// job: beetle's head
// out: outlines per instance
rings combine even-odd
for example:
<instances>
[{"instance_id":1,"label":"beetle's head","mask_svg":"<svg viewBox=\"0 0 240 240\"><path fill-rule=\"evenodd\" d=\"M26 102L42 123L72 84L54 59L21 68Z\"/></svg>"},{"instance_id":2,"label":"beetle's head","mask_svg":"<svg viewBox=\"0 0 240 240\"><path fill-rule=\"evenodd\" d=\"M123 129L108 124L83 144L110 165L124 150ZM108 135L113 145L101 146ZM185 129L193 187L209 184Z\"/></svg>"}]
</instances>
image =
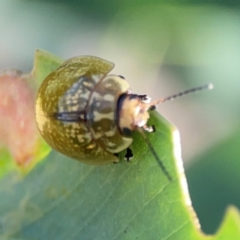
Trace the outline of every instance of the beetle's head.
<instances>
[{"instance_id":1,"label":"beetle's head","mask_svg":"<svg viewBox=\"0 0 240 240\"><path fill-rule=\"evenodd\" d=\"M213 88L213 84L208 84L206 85L190 89L158 100L152 101L147 95L127 94L123 94L119 97L117 109L117 115L118 125L123 135L130 135L131 132L140 128L142 128L150 132L154 130L146 125L149 118L148 110L154 109L161 103L168 101L170 101L188 94L191 93Z\"/></svg>"},{"instance_id":2,"label":"beetle's head","mask_svg":"<svg viewBox=\"0 0 240 240\"><path fill-rule=\"evenodd\" d=\"M122 133L127 136L133 131L139 128L146 126L146 124L149 118L149 114L148 111L151 107L152 105L150 101L150 99L147 95L127 94L122 94L119 99L117 110L118 114L117 119L118 117L118 125Z\"/></svg>"}]
</instances>

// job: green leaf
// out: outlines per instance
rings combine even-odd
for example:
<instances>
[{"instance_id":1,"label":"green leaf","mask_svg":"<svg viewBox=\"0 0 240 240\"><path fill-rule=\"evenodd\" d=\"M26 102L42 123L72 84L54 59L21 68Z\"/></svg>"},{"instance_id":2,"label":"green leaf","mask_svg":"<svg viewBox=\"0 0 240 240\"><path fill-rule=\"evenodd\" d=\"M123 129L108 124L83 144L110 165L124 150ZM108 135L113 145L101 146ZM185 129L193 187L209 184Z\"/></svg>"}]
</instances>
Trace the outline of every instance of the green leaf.
<instances>
[{"instance_id":1,"label":"green leaf","mask_svg":"<svg viewBox=\"0 0 240 240\"><path fill-rule=\"evenodd\" d=\"M0 178L10 171L14 170L16 168L13 160L9 152L6 148L0 148Z\"/></svg>"},{"instance_id":2,"label":"green leaf","mask_svg":"<svg viewBox=\"0 0 240 240\"><path fill-rule=\"evenodd\" d=\"M1 203L12 205L12 211L6 211L1 205L0 208L4 211L0 214L8 221L3 221L2 228L13 237L32 238L36 237L34 234L40 226L41 230L41 238L58 239L75 239L78 235L83 239L122 239L126 237L130 239L137 237L144 239L149 237L158 236L162 238L172 234L176 231L182 236L186 236L185 226L191 225L190 215L185 206L184 197L176 180L170 183L163 174L147 148L145 142L136 133L133 149L135 156L135 160L129 164L123 161L119 164L112 164L98 167L87 166L67 158L54 151L41 166L17 184L7 187L7 189L15 188L15 193L10 200L7 192L0 189L3 194ZM176 179L177 171L173 164L174 153L171 142L173 141L171 134L173 127L159 116L155 115L155 125L159 130L156 134L149 136L156 150L174 179ZM5 189L7 182L11 182L11 176L4 181L3 185ZM168 215L171 225L164 221ZM180 209L178 204L183 205ZM166 152L171 152L171 155Z\"/></svg>"},{"instance_id":3,"label":"green leaf","mask_svg":"<svg viewBox=\"0 0 240 240\"><path fill-rule=\"evenodd\" d=\"M198 157L194 163L188 168L186 172L194 207L202 224L203 230L208 233L212 233L217 229L224 212L228 205L233 204L239 208L240 208L239 176L240 162L239 163L240 156L239 139L240 133L240 129L235 129L235 132L230 136L209 149L209 151Z\"/></svg>"},{"instance_id":4,"label":"green leaf","mask_svg":"<svg viewBox=\"0 0 240 240\"><path fill-rule=\"evenodd\" d=\"M239 239L240 233L240 224L239 226L240 220L240 216L238 210L234 207L229 207L226 215L218 233L217 234L217 240L223 240L228 239L235 240Z\"/></svg>"},{"instance_id":5,"label":"green leaf","mask_svg":"<svg viewBox=\"0 0 240 240\"><path fill-rule=\"evenodd\" d=\"M39 86L46 77L46 76L57 68L63 61L61 58L53 54L43 50L39 49L37 49L35 53L35 57L34 64L32 72L32 75L36 84Z\"/></svg>"},{"instance_id":6,"label":"green leaf","mask_svg":"<svg viewBox=\"0 0 240 240\"><path fill-rule=\"evenodd\" d=\"M138 239L206 239L197 230L196 220L189 204L189 198L181 165L179 139L177 130L161 116L155 112L150 119L150 124L155 124L157 132L147 136L174 180L170 183L157 164L141 136L134 134L134 142L132 148L135 155L135 160L129 163L122 161L118 164L113 164L101 166L87 166L66 157L56 152L52 152L42 164L23 179L13 174L6 177L0 182L0 208L1 238L6 237L29 239ZM230 220L226 222L226 230L232 221L239 226L239 219L235 220L230 216ZM230 240L226 237L221 239Z\"/></svg>"},{"instance_id":7,"label":"green leaf","mask_svg":"<svg viewBox=\"0 0 240 240\"><path fill-rule=\"evenodd\" d=\"M127 239L196 240L205 240L209 239L222 240L236 239L240 238L239 228L240 224L238 211L231 209L216 237L203 235L199 230L198 221L192 208L182 167L179 132L157 112L151 114L149 125L155 124L157 132L147 134L148 138L173 180L169 181L161 170L143 138L139 133L135 133L132 148L135 157L132 162L128 163L123 160L124 153L119 154L122 161L118 164L111 164L100 166L88 166L68 158L54 151L30 173L24 177L12 172L0 180L0 239L6 240L13 239L32 239L64 239L93 239L102 240Z\"/></svg>"}]
</instances>

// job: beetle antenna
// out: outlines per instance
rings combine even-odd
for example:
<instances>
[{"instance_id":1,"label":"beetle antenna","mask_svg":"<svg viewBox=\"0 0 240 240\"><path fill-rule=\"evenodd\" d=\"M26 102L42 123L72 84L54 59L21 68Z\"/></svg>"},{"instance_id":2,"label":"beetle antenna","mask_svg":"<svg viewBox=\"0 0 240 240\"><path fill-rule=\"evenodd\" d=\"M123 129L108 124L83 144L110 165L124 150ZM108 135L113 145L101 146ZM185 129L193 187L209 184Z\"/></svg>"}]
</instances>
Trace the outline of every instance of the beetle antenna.
<instances>
[{"instance_id":1,"label":"beetle antenna","mask_svg":"<svg viewBox=\"0 0 240 240\"><path fill-rule=\"evenodd\" d=\"M150 142L142 128L138 127L137 129L141 135L142 135L148 146L148 147L150 150L152 154L156 160L158 164L162 170L164 174L165 174L169 181L172 181L172 178L166 168L161 160L152 146Z\"/></svg>"},{"instance_id":2,"label":"beetle antenna","mask_svg":"<svg viewBox=\"0 0 240 240\"><path fill-rule=\"evenodd\" d=\"M155 106L159 104L167 101L171 101L177 98L193 93L198 92L204 90L209 90L213 89L213 84L211 83L206 85L205 85L189 89L185 91L172 95L168 97L162 98L159 100L157 100L151 103L152 106Z\"/></svg>"}]
</instances>

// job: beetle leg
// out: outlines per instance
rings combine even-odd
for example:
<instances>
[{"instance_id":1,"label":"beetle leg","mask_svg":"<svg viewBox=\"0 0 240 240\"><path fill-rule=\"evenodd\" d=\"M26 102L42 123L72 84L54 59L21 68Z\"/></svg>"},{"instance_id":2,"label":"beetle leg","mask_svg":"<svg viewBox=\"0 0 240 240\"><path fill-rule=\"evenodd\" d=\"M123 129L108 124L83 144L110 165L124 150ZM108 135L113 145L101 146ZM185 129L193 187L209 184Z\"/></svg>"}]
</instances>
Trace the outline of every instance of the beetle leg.
<instances>
[{"instance_id":1,"label":"beetle leg","mask_svg":"<svg viewBox=\"0 0 240 240\"><path fill-rule=\"evenodd\" d=\"M127 151L124 158L128 163L132 158L133 160L133 154L131 149L130 148L126 148L128 149L125 151Z\"/></svg>"},{"instance_id":2,"label":"beetle leg","mask_svg":"<svg viewBox=\"0 0 240 240\"><path fill-rule=\"evenodd\" d=\"M153 132L156 132L156 128L155 125L152 125Z\"/></svg>"}]
</instances>

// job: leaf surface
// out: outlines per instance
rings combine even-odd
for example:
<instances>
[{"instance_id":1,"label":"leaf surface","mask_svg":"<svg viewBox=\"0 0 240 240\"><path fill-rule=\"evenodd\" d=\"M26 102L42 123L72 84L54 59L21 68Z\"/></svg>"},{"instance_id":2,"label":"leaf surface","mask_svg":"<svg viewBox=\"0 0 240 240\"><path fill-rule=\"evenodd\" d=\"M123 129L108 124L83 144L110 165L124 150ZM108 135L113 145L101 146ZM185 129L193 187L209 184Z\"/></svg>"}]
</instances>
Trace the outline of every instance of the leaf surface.
<instances>
[{"instance_id":1,"label":"leaf surface","mask_svg":"<svg viewBox=\"0 0 240 240\"><path fill-rule=\"evenodd\" d=\"M193 240L205 240L210 239L223 240L236 239L240 236L239 229L240 223L238 210L231 208L221 228L215 237L203 235L199 229L198 221L192 209L181 159L180 137L176 128L158 113L153 112L149 121L149 125L155 124L157 131L146 135L171 176L173 181L168 180L159 167L143 138L139 133L135 133L132 148L134 155L134 160L128 163L123 160L124 153L120 154L121 160L119 164L111 164L100 166L88 166L68 158L53 150L39 166L25 176L14 173L10 173L0 181L0 239L47 239L56 240L89 239L105 240L110 239L130 239Z\"/></svg>"}]
</instances>

